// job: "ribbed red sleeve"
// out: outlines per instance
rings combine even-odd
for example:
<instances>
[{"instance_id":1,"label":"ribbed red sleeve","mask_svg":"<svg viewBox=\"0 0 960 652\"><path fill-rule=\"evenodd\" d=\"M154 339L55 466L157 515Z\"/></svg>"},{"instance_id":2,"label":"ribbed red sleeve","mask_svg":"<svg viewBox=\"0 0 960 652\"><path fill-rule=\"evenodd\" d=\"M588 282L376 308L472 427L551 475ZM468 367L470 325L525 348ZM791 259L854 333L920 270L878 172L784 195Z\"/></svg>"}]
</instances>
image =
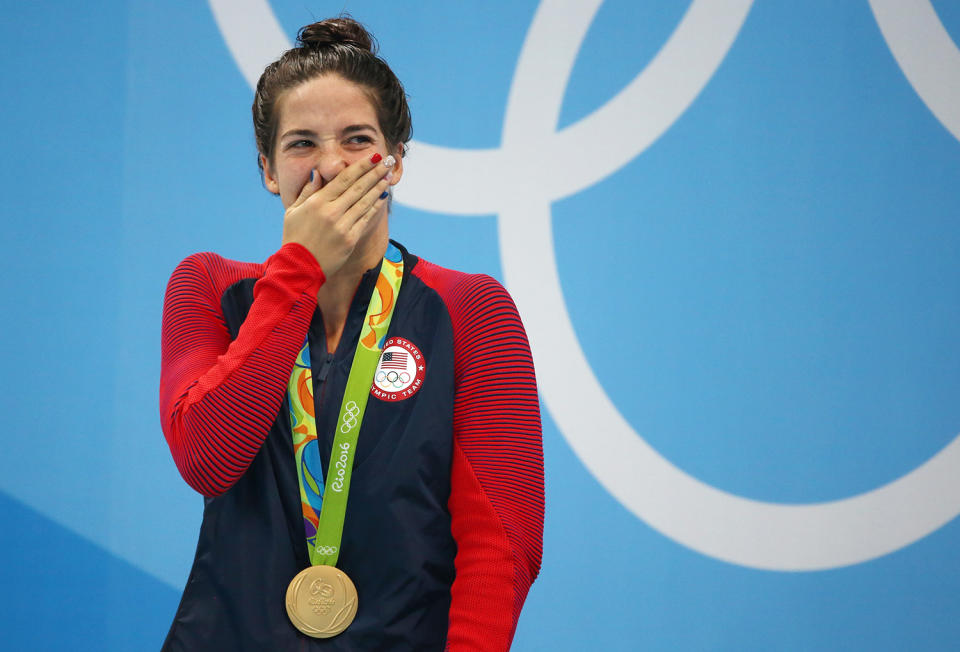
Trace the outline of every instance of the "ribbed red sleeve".
<instances>
[{"instance_id":1,"label":"ribbed red sleeve","mask_svg":"<svg viewBox=\"0 0 960 652\"><path fill-rule=\"evenodd\" d=\"M211 253L195 254L185 259L173 272L166 291L162 320L160 406L162 428L177 467L188 484L206 497L222 494L241 477L257 453L277 416L297 353L303 344L316 304L316 295L325 278L313 255L301 245L288 242L262 265L230 261ZM221 310L221 295L228 286L244 278L256 278L253 303L236 339L232 341Z\"/></svg>"},{"instance_id":2,"label":"ribbed red sleeve","mask_svg":"<svg viewBox=\"0 0 960 652\"><path fill-rule=\"evenodd\" d=\"M458 274L421 261L413 272L442 295L453 322L455 366L454 446L449 507L452 519L452 532L458 546L447 642L449 651L482 650L486 652L509 649L525 598L541 563L544 503L542 440L538 396L528 340L512 299L499 283L488 276Z\"/></svg>"}]
</instances>

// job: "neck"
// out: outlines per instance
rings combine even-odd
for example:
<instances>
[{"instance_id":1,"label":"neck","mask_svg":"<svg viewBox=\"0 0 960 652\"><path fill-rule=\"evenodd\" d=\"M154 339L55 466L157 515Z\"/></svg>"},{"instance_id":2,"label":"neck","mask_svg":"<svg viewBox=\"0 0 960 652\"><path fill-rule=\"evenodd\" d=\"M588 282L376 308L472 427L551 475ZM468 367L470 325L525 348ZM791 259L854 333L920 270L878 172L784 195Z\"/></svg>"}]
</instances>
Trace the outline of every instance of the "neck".
<instances>
[{"instance_id":1,"label":"neck","mask_svg":"<svg viewBox=\"0 0 960 652\"><path fill-rule=\"evenodd\" d=\"M317 302L323 318L328 352L335 351L343 332L348 312L358 286L365 272L380 263L388 245L389 235L386 214L373 218L378 221L360 241L346 262L333 274L327 277L317 294Z\"/></svg>"}]
</instances>

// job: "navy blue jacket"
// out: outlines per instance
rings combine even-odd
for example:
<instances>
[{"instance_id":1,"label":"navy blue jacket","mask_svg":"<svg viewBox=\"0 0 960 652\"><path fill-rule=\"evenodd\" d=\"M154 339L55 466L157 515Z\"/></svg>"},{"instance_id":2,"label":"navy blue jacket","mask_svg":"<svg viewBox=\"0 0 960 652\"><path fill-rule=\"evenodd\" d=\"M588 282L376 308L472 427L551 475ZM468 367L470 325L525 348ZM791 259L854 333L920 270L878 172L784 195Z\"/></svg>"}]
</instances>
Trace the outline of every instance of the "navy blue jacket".
<instances>
[{"instance_id":1,"label":"navy blue jacket","mask_svg":"<svg viewBox=\"0 0 960 652\"><path fill-rule=\"evenodd\" d=\"M322 469L327 469L335 424L360 330L379 267L366 272L355 295L337 351L327 353L323 321L314 299L323 275L308 252L298 245L286 245L263 266L240 263L201 253L181 262L168 287L164 313L164 373L161 390L161 417L175 460L187 480L206 496L195 561L163 650L441 650L471 640L489 640L492 650L502 647L494 627L506 628L507 646L528 588L539 566L542 525L542 462L535 385L525 337L509 295L491 278L450 272L404 252L404 280L388 335L413 342L425 362L423 382L411 397L389 401L370 397L359 437L338 566L350 576L359 591L359 610L348 630L332 639L312 639L298 632L287 619L283 600L290 579L309 564L285 391L294 358L305 334L309 341ZM471 615L485 591L484 577L496 586L501 615L488 624L486 614ZM511 467L521 469L521 478L502 477ZM510 568L485 557L493 549ZM506 411L511 427L496 426ZM457 531L465 549L459 559Z\"/></svg>"}]
</instances>

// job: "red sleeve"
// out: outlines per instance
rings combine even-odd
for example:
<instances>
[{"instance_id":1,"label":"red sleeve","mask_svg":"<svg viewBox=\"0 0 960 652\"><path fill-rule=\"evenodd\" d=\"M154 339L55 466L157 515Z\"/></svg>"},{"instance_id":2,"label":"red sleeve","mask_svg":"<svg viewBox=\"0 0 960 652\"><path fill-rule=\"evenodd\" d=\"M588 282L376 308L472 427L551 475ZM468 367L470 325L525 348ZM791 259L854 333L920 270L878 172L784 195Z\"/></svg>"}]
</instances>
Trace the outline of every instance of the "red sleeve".
<instances>
[{"instance_id":1,"label":"red sleeve","mask_svg":"<svg viewBox=\"0 0 960 652\"><path fill-rule=\"evenodd\" d=\"M211 253L191 255L177 267L170 279L165 296L162 323L160 401L161 425L176 464L186 483L205 496L220 495L232 486L247 469L266 437L280 407L295 358L302 345L316 304L316 294L325 278L313 255L299 244L288 243L261 265L229 261ZM220 307L222 292L236 281L260 277L253 288L254 301L236 339L232 341Z\"/></svg>"},{"instance_id":2,"label":"red sleeve","mask_svg":"<svg viewBox=\"0 0 960 652\"><path fill-rule=\"evenodd\" d=\"M541 563L544 504L542 440L539 406L534 371L527 337L512 299L499 283L488 276L459 274L444 283L440 274L447 271L427 263L420 275L444 297L453 322L456 385L454 415L454 447L449 505L453 535L457 543L456 576L452 589L447 646L453 652L472 650L495 651L509 649L527 592L538 573Z\"/></svg>"}]
</instances>

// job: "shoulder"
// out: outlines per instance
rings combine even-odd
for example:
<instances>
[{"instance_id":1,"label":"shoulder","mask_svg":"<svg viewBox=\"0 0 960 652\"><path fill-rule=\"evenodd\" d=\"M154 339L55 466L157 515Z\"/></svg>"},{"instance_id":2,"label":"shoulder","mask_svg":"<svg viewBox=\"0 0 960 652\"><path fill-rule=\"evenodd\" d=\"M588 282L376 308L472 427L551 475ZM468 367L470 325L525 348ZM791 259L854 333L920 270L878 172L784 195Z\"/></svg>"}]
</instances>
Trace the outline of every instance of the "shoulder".
<instances>
[{"instance_id":1,"label":"shoulder","mask_svg":"<svg viewBox=\"0 0 960 652\"><path fill-rule=\"evenodd\" d=\"M516 307L510 295L500 282L487 274L467 273L442 267L420 258L411 272L441 297L455 323L461 318L467 317L477 319L491 316L491 312L505 312L517 315Z\"/></svg>"},{"instance_id":2,"label":"shoulder","mask_svg":"<svg viewBox=\"0 0 960 652\"><path fill-rule=\"evenodd\" d=\"M183 259L177 266L173 274L195 274L203 272L215 278L221 276L241 275L245 277L262 275L263 265L259 263L246 262L231 260L213 252L199 252L190 255Z\"/></svg>"},{"instance_id":3,"label":"shoulder","mask_svg":"<svg viewBox=\"0 0 960 652\"><path fill-rule=\"evenodd\" d=\"M231 260L212 252L201 252L192 254L183 259L176 267L171 276L168 285L168 291L178 287L208 288L218 293L239 280L252 277L257 278L263 275L263 264Z\"/></svg>"}]
</instances>

